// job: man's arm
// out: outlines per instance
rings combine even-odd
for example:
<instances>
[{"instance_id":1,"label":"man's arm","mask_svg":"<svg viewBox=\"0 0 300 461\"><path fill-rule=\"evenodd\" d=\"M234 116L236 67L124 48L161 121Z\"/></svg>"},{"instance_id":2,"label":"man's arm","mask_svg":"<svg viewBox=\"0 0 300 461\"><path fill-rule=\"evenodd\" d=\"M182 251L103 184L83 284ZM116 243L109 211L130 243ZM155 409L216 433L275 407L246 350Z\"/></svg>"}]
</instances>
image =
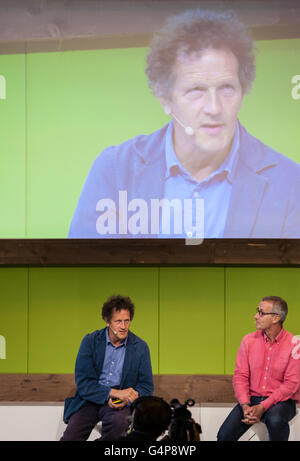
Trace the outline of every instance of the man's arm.
<instances>
[{"instance_id":1,"label":"man's arm","mask_svg":"<svg viewBox=\"0 0 300 461\"><path fill-rule=\"evenodd\" d=\"M143 345L143 349L141 358L140 363L138 375L137 382L134 388L138 393L138 396L148 396L153 394L154 387L150 353L148 345L144 341Z\"/></svg>"},{"instance_id":2,"label":"man's arm","mask_svg":"<svg viewBox=\"0 0 300 461\"><path fill-rule=\"evenodd\" d=\"M269 409L272 406L281 401L285 401L293 397L294 394L299 390L300 382L300 360L298 356L292 353L291 352L289 359L288 364L285 370L283 380L282 382L274 391L268 398L261 402L261 404L264 408L265 411Z\"/></svg>"},{"instance_id":3,"label":"man's arm","mask_svg":"<svg viewBox=\"0 0 300 461\"><path fill-rule=\"evenodd\" d=\"M265 410L261 404L253 406L250 406L250 372L248 351L248 347L247 343L246 338L243 338L237 356L236 363L233 380L234 391L237 399L242 407L244 417L242 420L243 423L251 425L259 421L263 414Z\"/></svg>"},{"instance_id":4,"label":"man's arm","mask_svg":"<svg viewBox=\"0 0 300 461\"><path fill-rule=\"evenodd\" d=\"M93 402L97 404L104 404L107 399L110 389L109 387L101 384L99 384L99 377L97 373L93 359L93 349L92 338L90 334L89 334L84 337L80 346L75 365L75 380L78 393L82 399Z\"/></svg>"},{"instance_id":5,"label":"man's arm","mask_svg":"<svg viewBox=\"0 0 300 461\"><path fill-rule=\"evenodd\" d=\"M128 387L121 389L111 389L110 396L108 403L111 408L120 409L136 400L140 396L152 395L154 389L152 371L150 353L148 346L144 341L137 344L138 351L130 351L130 359L135 361L137 364L137 368L134 375L130 376L126 382L126 385L130 385L133 387ZM114 404L112 398L118 398L123 401L118 404Z\"/></svg>"},{"instance_id":6,"label":"man's arm","mask_svg":"<svg viewBox=\"0 0 300 461\"><path fill-rule=\"evenodd\" d=\"M152 395L154 389L152 371L149 347L146 342L139 340L134 344L127 345L128 349L126 352L125 360L123 370L124 380L121 381L121 391L114 392L116 396L120 395L120 392L125 394L130 392L127 396L131 402L138 397Z\"/></svg>"},{"instance_id":7,"label":"man's arm","mask_svg":"<svg viewBox=\"0 0 300 461\"><path fill-rule=\"evenodd\" d=\"M299 238L300 234L300 206L299 202L300 188L300 179L291 194L290 192L291 197L289 201L289 205L286 218L284 222L281 238Z\"/></svg>"},{"instance_id":8,"label":"man's arm","mask_svg":"<svg viewBox=\"0 0 300 461\"><path fill-rule=\"evenodd\" d=\"M249 388L250 380L250 373L248 355L248 349L245 338L243 338L238 352L236 361L235 365L235 369L233 378L233 382L234 392L237 399L240 404L250 404L250 392Z\"/></svg>"},{"instance_id":9,"label":"man's arm","mask_svg":"<svg viewBox=\"0 0 300 461\"><path fill-rule=\"evenodd\" d=\"M116 234L99 234L97 230L97 223L100 213L97 209L97 203L102 199L111 199L115 205L118 189L116 179L116 171L118 171L114 153L115 149L112 147L108 147L96 158L92 165L81 192L71 223L68 235L69 238L113 238L117 236Z\"/></svg>"},{"instance_id":10,"label":"man's arm","mask_svg":"<svg viewBox=\"0 0 300 461\"><path fill-rule=\"evenodd\" d=\"M131 404L137 397L138 399L138 392L136 391L131 387L130 388L124 389L111 389L109 397L112 399L114 398L119 399L123 401L129 401Z\"/></svg>"}]
</instances>

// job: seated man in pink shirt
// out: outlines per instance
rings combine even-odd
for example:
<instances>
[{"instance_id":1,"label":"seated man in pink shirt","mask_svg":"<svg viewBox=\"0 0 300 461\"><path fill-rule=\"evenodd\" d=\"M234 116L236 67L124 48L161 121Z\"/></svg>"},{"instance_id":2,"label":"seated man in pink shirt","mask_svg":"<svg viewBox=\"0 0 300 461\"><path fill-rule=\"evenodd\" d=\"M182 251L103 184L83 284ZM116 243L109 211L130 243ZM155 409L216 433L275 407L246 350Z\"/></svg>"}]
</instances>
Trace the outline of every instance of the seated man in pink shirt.
<instances>
[{"instance_id":1,"label":"seated man in pink shirt","mask_svg":"<svg viewBox=\"0 0 300 461\"><path fill-rule=\"evenodd\" d=\"M278 296L269 296L262 299L255 315L256 331L245 336L242 341L237 356L233 380L234 391L239 404L235 406L220 428L217 437L218 441L237 441L249 428L254 423L262 421L266 424L270 441L287 441L289 437L289 421L296 415L296 404L300 396L300 343L298 339L283 328L283 323L287 315L287 303Z\"/></svg>"}]
</instances>

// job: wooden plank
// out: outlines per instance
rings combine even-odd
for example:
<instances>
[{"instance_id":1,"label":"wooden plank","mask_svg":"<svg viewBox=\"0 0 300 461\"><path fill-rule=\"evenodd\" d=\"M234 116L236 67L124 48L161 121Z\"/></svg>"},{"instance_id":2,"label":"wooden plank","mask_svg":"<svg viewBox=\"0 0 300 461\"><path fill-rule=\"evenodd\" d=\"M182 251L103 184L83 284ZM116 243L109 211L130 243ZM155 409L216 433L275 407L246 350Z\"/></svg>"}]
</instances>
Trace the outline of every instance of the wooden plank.
<instances>
[{"instance_id":1,"label":"wooden plank","mask_svg":"<svg viewBox=\"0 0 300 461\"><path fill-rule=\"evenodd\" d=\"M232 384L232 375L161 375L155 377L155 395L163 397L168 403L171 399L176 398L182 403L188 399L192 398L197 403L206 403L210 402L217 403L227 403L235 401Z\"/></svg>"},{"instance_id":2,"label":"wooden plank","mask_svg":"<svg viewBox=\"0 0 300 461\"><path fill-rule=\"evenodd\" d=\"M235 401L232 386L232 375L154 375L154 395L160 396L169 402L171 399L176 398L182 403L191 398L197 403L215 402L216 403L229 403ZM0 374L0 402L63 402L65 398L74 395L75 389L74 374Z\"/></svg>"},{"instance_id":3,"label":"wooden plank","mask_svg":"<svg viewBox=\"0 0 300 461\"><path fill-rule=\"evenodd\" d=\"M153 31L160 27L167 16L177 14L187 9L198 7L209 8L219 8L219 1L207 0L144 0L79 0L75 2L71 0L52 0L51 2L31 0L2 0L0 6L0 53L10 53L60 51L80 49L125 47L132 46L148 46ZM295 0L286 0L282 2L267 0L251 0L240 2L233 0L227 0L225 7L235 9L240 17L251 30L255 40L268 39L295 38L300 36L300 4Z\"/></svg>"},{"instance_id":4,"label":"wooden plank","mask_svg":"<svg viewBox=\"0 0 300 461\"><path fill-rule=\"evenodd\" d=\"M25 402L64 401L65 398L73 395L75 388L74 374L0 374L0 401L15 402Z\"/></svg>"},{"instance_id":5,"label":"wooden plank","mask_svg":"<svg viewBox=\"0 0 300 461\"><path fill-rule=\"evenodd\" d=\"M0 267L14 265L48 266L63 265L69 266L134 265L228 265L300 266L300 239L205 239L200 245L187 245L184 239L33 239L0 239Z\"/></svg>"}]
</instances>

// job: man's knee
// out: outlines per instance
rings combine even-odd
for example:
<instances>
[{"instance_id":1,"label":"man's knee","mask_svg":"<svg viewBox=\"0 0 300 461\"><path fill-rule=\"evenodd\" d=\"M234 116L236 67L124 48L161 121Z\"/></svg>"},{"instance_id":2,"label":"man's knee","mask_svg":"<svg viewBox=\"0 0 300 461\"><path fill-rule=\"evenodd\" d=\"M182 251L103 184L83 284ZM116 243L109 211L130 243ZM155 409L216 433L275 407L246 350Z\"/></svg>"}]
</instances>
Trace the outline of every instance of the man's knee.
<instances>
[{"instance_id":1,"label":"man's knee","mask_svg":"<svg viewBox=\"0 0 300 461\"><path fill-rule=\"evenodd\" d=\"M129 420L130 412L129 408L125 408L121 410L115 410L107 413L103 419L102 422L102 427L106 429L108 428L110 431L111 427L116 433L123 432L129 425Z\"/></svg>"},{"instance_id":2,"label":"man's knee","mask_svg":"<svg viewBox=\"0 0 300 461\"><path fill-rule=\"evenodd\" d=\"M224 423L223 423L219 430L217 434L217 441L234 441L236 440L234 436L233 432L229 426Z\"/></svg>"},{"instance_id":3,"label":"man's knee","mask_svg":"<svg viewBox=\"0 0 300 461\"><path fill-rule=\"evenodd\" d=\"M98 405L93 404L88 402L75 413L71 416L63 435L60 441L83 441L87 440L94 427L99 420L98 415Z\"/></svg>"},{"instance_id":4,"label":"man's knee","mask_svg":"<svg viewBox=\"0 0 300 461\"><path fill-rule=\"evenodd\" d=\"M220 428L217 434L217 441L223 441L227 440L228 435L228 431L227 433L226 428L224 428L224 423Z\"/></svg>"},{"instance_id":5,"label":"man's knee","mask_svg":"<svg viewBox=\"0 0 300 461\"><path fill-rule=\"evenodd\" d=\"M284 426L295 416L296 412L296 403L290 400L285 402L280 402L269 409L265 414L263 420L267 426L269 425L273 427L279 426L283 425Z\"/></svg>"},{"instance_id":6,"label":"man's knee","mask_svg":"<svg viewBox=\"0 0 300 461\"><path fill-rule=\"evenodd\" d=\"M112 423L115 428L118 429L122 430L124 427L125 429L129 426L129 422L130 412L128 408L118 411L115 412L112 417Z\"/></svg>"},{"instance_id":7,"label":"man's knee","mask_svg":"<svg viewBox=\"0 0 300 461\"><path fill-rule=\"evenodd\" d=\"M274 413L275 414L270 414L265 417L264 421L269 431L270 430L275 430L278 428L285 427L288 425L288 421L287 421L283 418L282 418L280 414Z\"/></svg>"}]
</instances>

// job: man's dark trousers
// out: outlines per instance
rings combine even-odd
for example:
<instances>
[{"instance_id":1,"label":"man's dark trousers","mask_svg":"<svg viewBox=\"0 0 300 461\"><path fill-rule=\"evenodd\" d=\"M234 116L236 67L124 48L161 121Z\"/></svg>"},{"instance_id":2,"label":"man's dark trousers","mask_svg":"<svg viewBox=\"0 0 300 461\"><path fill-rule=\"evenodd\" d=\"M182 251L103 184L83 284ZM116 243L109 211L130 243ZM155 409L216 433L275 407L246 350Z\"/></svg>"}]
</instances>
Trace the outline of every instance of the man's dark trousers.
<instances>
[{"instance_id":1,"label":"man's dark trousers","mask_svg":"<svg viewBox=\"0 0 300 461\"><path fill-rule=\"evenodd\" d=\"M286 401L277 403L276 405L270 407L263 415L261 421L266 424L268 431L270 441L288 441L290 431L288 422L296 415L296 402L290 399ZM251 427L240 420L244 418L242 407L238 404L232 410L222 425L218 433L217 440L220 441L236 441ZM251 399L251 406L260 404L267 397L257 397L253 396Z\"/></svg>"},{"instance_id":2,"label":"man's dark trousers","mask_svg":"<svg viewBox=\"0 0 300 461\"><path fill-rule=\"evenodd\" d=\"M89 437L93 429L98 422L102 420L101 437L101 441L110 440L114 440L126 434L126 432L129 426L129 422L130 410L128 406L118 410L110 408L108 404L98 405L91 402L86 402L86 404L71 416L66 429L60 441L86 441Z\"/></svg>"}]
</instances>

